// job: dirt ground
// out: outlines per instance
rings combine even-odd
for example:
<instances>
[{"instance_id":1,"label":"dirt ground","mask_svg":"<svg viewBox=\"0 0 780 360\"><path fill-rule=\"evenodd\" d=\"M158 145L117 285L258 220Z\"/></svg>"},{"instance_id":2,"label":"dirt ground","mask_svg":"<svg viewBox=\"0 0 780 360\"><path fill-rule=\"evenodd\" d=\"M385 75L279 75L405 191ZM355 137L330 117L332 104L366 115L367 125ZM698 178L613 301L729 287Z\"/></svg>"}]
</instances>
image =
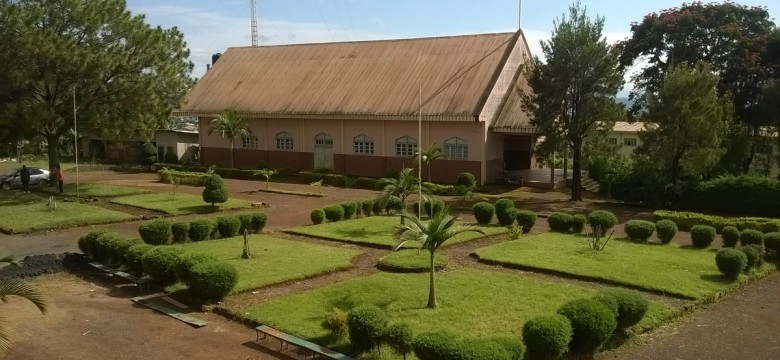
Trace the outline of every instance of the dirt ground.
<instances>
[{"instance_id":1,"label":"dirt ground","mask_svg":"<svg viewBox=\"0 0 780 360\"><path fill-rule=\"evenodd\" d=\"M193 315L210 322L207 326L197 329L144 307L131 303L130 298L139 294L135 288L121 286L101 273L79 271L79 275L69 274L44 275L33 281L50 295L51 310L46 316L41 316L31 304L17 299L3 305L3 314L10 320L17 339L8 359L99 359L108 358L131 359L278 359L303 358L303 354L285 350L279 353L279 342L266 340L259 345L254 343L255 335L253 330L214 314L197 312ZM639 338L634 343L597 355L598 360L617 359L780 359L780 301L780 275L775 274L719 301ZM263 182L227 179L234 197L270 205L261 209L269 215L269 232L308 222L311 209L349 199L362 199L377 196L375 191L324 187L326 198L309 198L256 192ZM269 287L229 299L224 306L239 309L245 305L305 291L357 276L364 276L378 271L373 265L388 251L363 248L364 254L354 259L354 269ZM134 236L141 221L21 235L0 235L0 242L19 256L77 251L76 240L85 233L100 228L108 228ZM528 192L515 199L519 207L545 213L554 211L585 212L598 208L606 208L615 212L621 220L651 217L646 209L606 203L597 198L572 206L560 192ZM101 171L81 173L81 180L144 188L154 191L168 191L170 185L158 183L154 174L125 174ZM478 264L468 255L475 249L501 240L493 238L443 248L452 268L488 265ZM310 185L272 183L272 187L292 190L313 191ZM540 218L533 232L548 231L545 219ZM201 188L181 186L178 190L199 195ZM674 240L684 244L691 242L686 233ZM276 232L281 236L303 241L326 242L321 240L304 240ZM623 229L618 226L614 235L623 236ZM177 217L187 219L204 215ZM464 220L473 220L467 214Z\"/></svg>"}]
</instances>

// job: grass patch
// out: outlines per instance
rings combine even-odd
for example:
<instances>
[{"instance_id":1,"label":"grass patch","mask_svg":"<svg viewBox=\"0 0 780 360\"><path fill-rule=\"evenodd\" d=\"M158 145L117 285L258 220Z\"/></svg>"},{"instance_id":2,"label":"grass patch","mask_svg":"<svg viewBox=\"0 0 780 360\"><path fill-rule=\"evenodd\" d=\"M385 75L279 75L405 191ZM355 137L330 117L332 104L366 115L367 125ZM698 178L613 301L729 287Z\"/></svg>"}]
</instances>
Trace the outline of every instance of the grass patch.
<instances>
[{"instance_id":1,"label":"grass patch","mask_svg":"<svg viewBox=\"0 0 780 360\"><path fill-rule=\"evenodd\" d=\"M362 252L356 250L282 239L262 234L249 236L249 244L252 258L248 260L241 259L243 244L243 237L238 237L177 245L182 247L188 251L213 255L220 259L235 265L239 273L239 281L233 292L237 293L273 284L312 277L321 274L351 268L351 259Z\"/></svg>"},{"instance_id":2,"label":"grass patch","mask_svg":"<svg viewBox=\"0 0 780 360\"><path fill-rule=\"evenodd\" d=\"M666 245L647 245L618 240L610 241L603 251L593 251L588 248L586 238L552 232L526 237L519 241L505 242L477 250L476 253L482 261L520 267L541 269L636 287L657 292L681 296L694 299L704 299L713 296L738 284L724 278L717 269L714 258L715 252L708 250L698 250L681 248L674 244Z\"/></svg>"},{"instance_id":3,"label":"grass patch","mask_svg":"<svg viewBox=\"0 0 780 360\"><path fill-rule=\"evenodd\" d=\"M428 251L424 250L420 251L416 249L407 249L394 252L384 257L379 261L379 265L382 270L393 272L427 272L430 268L430 255ZM434 267L439 270L444 268L448 261L447 257L436 252L434 259Z\"/></svg>"},{"instance_id":4,"label":"grass patch","mask_svg":"<svg viewBox=\"0 0 780 360\"><path fill-rule=\"evenodd\" d=\"M216 208L204 202L201 196L183 193L177 193L174 198L173 193L154 193L125 196L112 199L111 201L115 203L164 212L173 215L198 214L211 213L225 210L242 209L251 207L251 202L238 199L229 198L227 202L221 204L217 204Z\"/></svg>"},{"instance_id":5,"label":"grass patch","mask_svg":"<svg viewBox=\"0 0 780 360\"><path fill-rule=\"evenodd\" d=\"M398 244L394 233L396 228L400 223L400 218L396 216L373 216L363 218L316 225L299 226L287 231L295 234L312 236L344 242L392 247ZM459 235L444 244L446 246L477 239L484 236L474 232ZM506 228L498 226L479 226L488 236L505 233ZM417 243L409 243L409 247L417 247Z\"/></svg>"},{"instance_id":6,"label":"grass patch","mask_svg":"<svg viewBox=\"0 0 780 360\"><path fill-rule=\"evenodd\" d=\"M304 191L286 190L270 188L268 189L262 188L258 190L260 192L273 193L289 195L292 195L308 197L326 197L326 195L322 193L306 192Z\"/></svg>"},{"instance_id":7,"label":"grass patch","mask_svg":"<svg viewBox=\"0 0 780 360\"><path fill-rule=\"evenodd\" d=\"M560 282L553 282L523 275L472 269L462 269L437 275L437 293L439 308L432 310L425 308L428 292L428 274L400 274L382 273L346 281L302 294L285 297L257 305L250 309L240 309L241 313L247 312L252 319L297 336L325 341L327 333L320 326L321 321L335 308L347 311L356 306L367 304L377 305L387 311L392 322L401 321L409 323L415 333L447 329L463 336L506 336L519 337L522 326L525 322L536 315L553 313L564 303L575 298L592 296L598 290ZM648 314L638 327L646 326L673 317L678 311L665 304L652 301Z\"/></svg>"},{"instance_id":8,"label":"grass patch","mask_svg":"<svg viewBox=\"0 0 780 360\"><path fill-rule=\"evenodd\" d=\"M95 183L84 183L79 185L78 192L79 196L84 197L116 197L132 195L149 193L149 191L137 188L110 185ZM74 183L69 183L64 185L64 191L62 195L75 197L77 195L76 184ZM59 195L59 190L55 187L42 187L39 191L49 194Z\"/></svg>"},{"instance_id":9,"label":"grass patch","mask_svg":"<svg viewBox=\"0 0 780 360\"><path fill-rule=\"evenodd\" d=\"M37 194L24 194L20 192L4 192L0 205L0 231L7 233L23 233L47 229L57 229L89 225L110 223L131 220L136 217L128 214L80 203L58 201L55 210L47 206L48 198Z\"/></svg>"}]
</instances>

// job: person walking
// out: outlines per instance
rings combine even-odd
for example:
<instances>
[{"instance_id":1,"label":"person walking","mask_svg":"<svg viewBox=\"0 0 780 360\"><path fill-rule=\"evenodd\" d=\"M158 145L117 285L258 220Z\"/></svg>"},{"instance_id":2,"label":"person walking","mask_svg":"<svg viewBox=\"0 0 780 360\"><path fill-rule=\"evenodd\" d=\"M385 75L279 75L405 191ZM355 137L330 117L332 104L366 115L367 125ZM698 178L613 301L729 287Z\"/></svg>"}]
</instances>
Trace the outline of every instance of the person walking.
<instances>
[{"instance_id":1,"label":"person walking","mask_svg":"<svg viewBox=\"0 0 780 360\"><path fill-rule=\"evenodd\" d=\"M56 165L55 168L55 177L58 183L59 194L60 193L61 195L64 191L63 187L64 183L64 178L62 170L60 165Z\"/></svg>"},{"instance_id":2,"label":"person walking","mask_svg":"<svg viewBox=\"0 0 780 360\"><path fill-rule=\"evenodd\" d=\"M22 167L19 174L21 183L22 183L23 191L25 193L30 193L29 187L30 177L30 172L26 165L22 165Z\"/></svg>"}]
</instances>

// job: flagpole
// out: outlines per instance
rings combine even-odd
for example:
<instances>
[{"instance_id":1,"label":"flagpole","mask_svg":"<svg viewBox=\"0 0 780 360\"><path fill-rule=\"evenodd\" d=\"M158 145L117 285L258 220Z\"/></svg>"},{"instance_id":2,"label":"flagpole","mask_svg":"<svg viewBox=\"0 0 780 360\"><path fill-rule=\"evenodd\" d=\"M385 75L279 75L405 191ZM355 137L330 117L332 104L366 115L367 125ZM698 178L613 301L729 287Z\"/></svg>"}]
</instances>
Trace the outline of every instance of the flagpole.
<instances>
[{"instance_id":1,"label":"flagpole","mask_svg":"<svg viewBox=\"0 0 780 360\"><path fill-rule=\"evenodd\" d=\"M77 199L80 198L79 187L79 177L78 154L78 133L77 129L76 102L76 87L74 84L73 91L73 109L74 131L74 150L76 170L76 181Z\"/></svg>"}]
</instances>

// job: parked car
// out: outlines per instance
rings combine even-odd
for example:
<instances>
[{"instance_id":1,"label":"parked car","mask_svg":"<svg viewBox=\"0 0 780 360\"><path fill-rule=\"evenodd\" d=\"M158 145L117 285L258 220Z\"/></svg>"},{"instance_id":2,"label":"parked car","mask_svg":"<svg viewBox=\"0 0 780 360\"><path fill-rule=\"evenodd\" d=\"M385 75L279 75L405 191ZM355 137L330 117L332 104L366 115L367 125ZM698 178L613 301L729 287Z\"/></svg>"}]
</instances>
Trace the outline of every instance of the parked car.
<instances>
[{"instance_id":1,"label":"parked car","mask_svg":"<svg viewBox=\"0 0 780 360\"><path fill-rule=\"evenodd\" d=\"M8 171L0 176L0 189L5 190L9 190L13 188L21 188L22 186L20 175L21 168L17 168ZM50 180L50 172L44 169L33 167L29 167L28 169L30 173L30 186L39 186L43 187L48 185Z\"/></svg>"}]
</instances>

